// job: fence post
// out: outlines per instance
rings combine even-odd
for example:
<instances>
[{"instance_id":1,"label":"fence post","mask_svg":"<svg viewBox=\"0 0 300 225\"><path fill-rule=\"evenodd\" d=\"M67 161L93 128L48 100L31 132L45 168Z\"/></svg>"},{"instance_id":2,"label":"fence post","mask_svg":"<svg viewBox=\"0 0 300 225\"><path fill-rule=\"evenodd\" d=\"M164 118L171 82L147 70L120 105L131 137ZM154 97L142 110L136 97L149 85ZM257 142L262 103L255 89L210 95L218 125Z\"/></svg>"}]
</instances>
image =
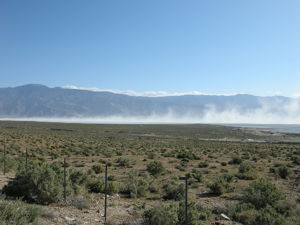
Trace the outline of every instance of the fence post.
<instances>
[{"instance_id":1,"label":"fence post","mask_svg":"<svg viewBox=\"0 0 300 225\"><path fill-rule=\"evenodd\" d=\"M104 221L106 225L107 219L107 178L108 166L106 163L105 168L105 196L104 211Z\"/></svg>"},{"instance_id":2,"label":"fence post","mask_svg":"<svg viewBox=\"0 0 300 225\"><path fill-rule=\"evenodd\" d=\"M188 225L188 178L186 175L185 180L185 225Z\"/></svg>"},{"instance_id":3,"label":"fence post","mask_svg":"<svg viewBox=\"0 0 300 225\"><path fill-rule=\"evenodd\" d=\"M64 201L66 204L66 199L67 201L66 196L66 184L67 186L66 179L66 158L64 158L64 166L63 164L64 168L64 185L63 183L64 189Z\"/></svg>"},{"instance_id":4,"label":"fence post","mask_svg":"<svg viewBox=\"0 0 300 225\"><path fill-rule=\"evenodd\" d=\"M3 158L3 175L7 174L6 173L6 143L4 142Z\"/></svg>"},{"instance_id":5,"label":"fence post","mask_svg":"<svg viewBox=\"0 0 300 225\"><path fill-rule=\"evenodd\" d=\"M25 159L25 170L27 174L28 171L28 150L26 146Z\"/></svg>"}]
</instances>

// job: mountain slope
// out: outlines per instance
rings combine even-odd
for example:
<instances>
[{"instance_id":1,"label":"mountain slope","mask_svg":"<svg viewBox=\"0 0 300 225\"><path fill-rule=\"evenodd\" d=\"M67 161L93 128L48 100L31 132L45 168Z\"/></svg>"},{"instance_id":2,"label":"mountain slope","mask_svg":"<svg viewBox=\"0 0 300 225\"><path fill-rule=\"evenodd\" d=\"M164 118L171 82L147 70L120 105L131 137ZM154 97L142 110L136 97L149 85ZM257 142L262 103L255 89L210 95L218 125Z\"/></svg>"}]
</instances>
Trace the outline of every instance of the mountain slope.
<instances>
[{"instance_id":1,"label":"mountain slope","mask_svg":"<svg viewBox=\"0 0 300 225\"><path fill-rule=\"evenodd\" d=\"M284 97L260 97L249 95L221 96L205 95L170 96L166 97L140 97L118 94L107 92L96 92L81 90L58 88L51 88L41 85L31 84L12 88L0 88L0 117L80 117L115 116L136 116L165 115L169 113L176 116L189 115L201 116L209 110L213 110L219 112L234 109L242 113L250 112L261 108L266 104L270 105L276 110L276 106L288 103L291 99Z\"/></svg>"}]
</instances>

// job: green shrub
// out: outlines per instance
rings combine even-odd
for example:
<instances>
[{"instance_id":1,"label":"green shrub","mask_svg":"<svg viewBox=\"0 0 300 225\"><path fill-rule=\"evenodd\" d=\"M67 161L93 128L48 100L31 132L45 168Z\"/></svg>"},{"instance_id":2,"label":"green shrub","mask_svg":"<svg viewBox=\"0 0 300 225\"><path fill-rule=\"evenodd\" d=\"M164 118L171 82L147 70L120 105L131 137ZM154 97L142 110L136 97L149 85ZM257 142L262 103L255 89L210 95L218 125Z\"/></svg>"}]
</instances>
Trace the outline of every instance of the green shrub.
<instances>
[{"instance_id":1,"label":"green shrub","mask_svg":"<svg viewBox=\"0 0 300 225\"><path fill-rule=\"evenodd\" d=\"M191 225L200 225L200 221L201 213L199 209L197 207L195 203L189 203L188 206L188 219L186 224L185 221L185 206L184 202L180 202L179 206L176 204L161 204L150 209L145 211L143 216L144 220L143 224L146 225L186 225L184 224Z\"/></svg>"},{"instance_id":2,"label":"green shrub","mask_svg":"<svg viewBox=\"0 0 300 225\"><path fill-rule=\"evenodd\" d=\"M92 179L87 183L87 187L90 192L97 193L104 193L105 189L105 184L102 180L98 179Z\"/></svg>"},{"instance_id":3,"label":"green shrub","mask_svg":"<svg viewBox=\"0 0 300 225\"><path fill-rule=\"evenodd\" d=\"M161 174L165 171L165 169L162 163L158 161L154 161L152 162L147 165L147 170L151 175L156 176L160 175Z\"/></svg>"},{"instance_id":4,"label":"green shrub","mask_svg":"<svg viewBox=\"0 0 300 225\"><path fill-rule=\"evenodd\" d=\"M86 184L86 183L88 179L88 177L86 173L82 171L78 170L72 170L68 173L70 173L69 178L70 182L74 185L74 184L78 185L82 185Z\"/></svg>"},{"instance_id":5,"label":"green shrub","mask_svg":"<svg viewBox=\"0 0 300 225\"><path fill-rule=\"evenodd\" d=\"M41 214L40 209L35 206L31 206L24 203L19 200L13 201L8 201L0 200L0 223L4 225L20 225L37 224L37 220L40 215Z\"/></svg>"},{"instance_id":6,"label":"green shrub","mask_svg":"<svg viewBox=\"0 0 300 225\"><path fill-rule=\"evenodd\" d=\"M297 208L297 206L295 206L295 204L290 201L286 200L280 200L282 201L278 201L275 205L274 208L275 208L277 212L286 217L292 216L293 209Z\"/></svg>"},{"instance_id":7,"label":"green shrub","mask_svg":"<svg viewBox=\"0 0 300 225\"><path fill-rule=\"evenodd\" d=\"M130 160L125 158L120 158L122 157L118 158L116 162L117 162L119 167L125 167L129 168L130 166Z\"/></svg>"},{"instance_id":8,"label":"green shrub","mask_svg":"<svg viewBox=\"0 0 300 225\"><path fill-rule=\"evenodd\" d=\"M265 224L272 225L284 225L285 223L285 219L283 216L276 212L276 211L273 207L269 206L257 211L258 212L256 217L254 225L267 225Z\"/></svg>"},{"instance_id":9,"label":"green shrub","mask_svg":"<svg viewBox=\"0 0 300 225\"><path fill-rule=\"evenodd\" d=\"M232 188L231 183L233 180L233 176L229 174L223 174L223 175L219 177L212 183L207 186L210 188L212 194L219 196L225 193L230 192L233 190L233 186Z\"/></svg>"},{"instance_id":10,"label":"green shrub","mask_svg":"<svg viewBox=\"0 0 300 225\"><path fill-rule=\"evenodd\" d=\"M12 157L8 155L6 155L6 172L15 171L21 166L21 165L20 161L19 161ZM2 170L3 167L3 158L2 154L0 156L0 166Z\"/></svg>"},{"instance_id":11,"label":"green shrub","mask_svg":"<svg viewBox=\"0 0 300 225\"><path fill-rule=\"evenodd\" d=\"M236 177L240 179L249 180L253 180L257 178L258 176L257 172L252 164L251 164L247 162L242 162L240 165L239 169L239 173L236 174Z\"/></svg>"},{"instance_id":12,"label":"green shrub","mask_svg":"<svg viewBox=\"0 0 300 225\"><path fill-rule=\"evenodd\" d=\"M71 205L78 209L82 210L85 209L89 209L90 207L90 203L88 199L83 197L75 196L77 197L72 198L71 201Z\"/></svg>"},{"instance_id":13,"label":"green shrub","mask_svg":"<svg viewBox=\"0 0 300 225\"><path fill-rule=\"evenodd\" d=\"M124 186L123 193L129 194L128 195L132 198L146 197L149 192L151 181L149 177L147 175L141 176L135 171L134 171L130 173L129 174L126 181Z\"/></svg>"},{"instance_id":14,"label":"green shrub","mask_svg":"<svg viewBox=\"0 0 300 225\"><path fill-rule=\"evenodd\" d=\"M178 219L178 207L175 205L169 205L161 204L145 211L143 215L143 224L146 225L178 225L179 220Z\"/></svg>"},{"instance_id":15,"label":"green shrub","mask_svg":"<svg viewBox=\"0 0 300 225\"><path fill-rule=\"evenodd\" d=\"M281 193L278 191L275 185L267 181L261 180L257 181L255 181L251 183L244 193L244 200L246 203L250 203L256 207L256 209L258 209L266 207L267 205L274 206L282 197Z\"/></svg>"},{"instance_id":16,"label":"green shrub","mask_svg":"<svg viewBox=\"0 0 300 225\"><path fill-rule=\"evenodd\" d=\"M89 190L90 191L94 193L105 193L105 182L103 180L97 179L93 179L88 182L87 186ZM119 188L117 184L113 182L108 182L107 185L107 194L109 194L111 195L119 192Z\"/></svg>"},{"instance_id":17,"label":"green shrub","mask_svg":"<svg viewBox=\"0 0 300 225\"><path fill-rule=\"evenodd\" d=\"M231 217L236 221L241 223L245 225L254 225L257 215L258 212L252 204L248 204L242 203L244 204L238 204L230 209L230 212L227 214Z\"/></svg>"},{"instance_id":18,"label":"green shrub","mask_svg":"<svg viewBox=\"0 0 300 225\"><path fill-rule=\"evenodd\" d=\"M116 177L113 175L109 175L108 177L108 181L116 181Z\"/></svg>"},{"instance_id":19,"label":"green shrub","mask_svg":"<svg viewBox=\"0 0 300 225\"><path fill-rule=\"evenodd\" d=\"M177 156L178 159L192 160L199 159L194 153L190 152L180 152Z\"/></svg>"},{"instance_id":20,"label":"green shrub","mask_svg":"<svg viewBox=\"0 0 300 225\"><path fill-rule=\"evenodd\" d=\"M231 208L231 212L229 214L234 220L241 223L245 225L284 225L285 223L285 218L280 214L272 207L268 205L268 206L259 210L255 209L255 207L251 204L247 204L243 203L235 206L236 207Z\"/></svg>"},{"instance_id":21,"label":"green shrub","mask_svg":"<svg viewBox=\"0 0 300 225\"><path fill-rule=\"evenodd\" d=\"M234 220L246 225L281 225L286 224L287 218L289 216L291 216L291 210L293 206L286 201L279 201L282 197L280 192L276 188L273 184L263 180L259 180L251 183L244 193L243 202L238 204L234 206L229 209L228 213Z\"/></svg>"},{"instance_id":22,"label":"green shrub","mask_svg":"<svg viewBox=\"0 0 300 225\"><path fill-rule=\"evenodd\" d=\"M62 183L63 181L63 176L62 171L58 169L45 164L42 165L31 168L28 172L22 171L16 175L15 179L9 182L3 189L3 193L9 196L20 198L22 198L27 201L42 204L47 204L57 202L62 199L63 189Z\"/></svg>"},{"instance_id":23,"label":"green shrub","mask_svg":"<svg viewBox=\"0 0 300 225\"><path fill-rule=\"evenodd\" d=\"M188 208L187 222L186 224L185 217L185 202L182 201L181 203L180 201L178 215L179 225L200 225L200 218L201 214L200 210L199 210L194 202L189 203L187 208Z\"/></svg>"},{"instance_id":24,"label":"green shrub","mask_svg":"<svg viewBox=\"0 0 300 225\"><path fill-rule=\"evenodd\" d=\"M278 166L276 173L277 171L277 173L281 178L286 179L289 175L290 177L291 172L290 168L286 167L288 166L283 165L279 167Z\"/></svg>"},{"instance_id":25,"label":"green shrub","mask_svg":"<svg viewBox=\"0 0 300 225\"><path fill-rule=\"evenodd\" d=\"M253 165L247 162L242 162L239 167L239 171L240 173L244 173L248 172L253 169Z\"/></svg>"},{"instance_id":26,"label":"green shrub","mask_svg":"<svg viewBox=\"0 0 300 225\"><path fill-rule=\"evenodd\" d=\"M200 162L198 165L199 168L207 168L209 164L206 162Z\"/></svg>"},{"instance_id":27,"label":"green shrub","mask_svg":"<svg viewBox=\"0 0 300 225\"><path fill-rule=\"evenodd\" d=\"M292 158L293 163L297 165L300 165L300 157L296 157L296 156Z\"/></svg>"},{"instance_id":28,"label":"green shrub","mask_svg":"<svg viewBox=\"0 0 300 225\"><path fill-rule=\"evenodd\" d=\"M194 169L193 168L192 172L187 174L187 177L190 178L194 179L198 182L203 182L203 175L201 171Z\"/></svg>"},{"instance_id":29,"label":"green shrub","mask_svg":"<svg viewBox=\"0 0 300 225\"><path fill-rule=\"evenodd\" d=\"M99 174L103 172L104 170L103 166L101 165L94 165L93 164L92 169L96 174Z\"/></svg>"},{"instance_id":30,"label":"green shrub","mask_svg":"<svg viewBox=\"0 0 300 225\"><path fill-rule=\"evenodd\" d=\"M164 195L163 198L169 200L173 200L178 201L183 199L184 198L185 190L183 183L178 185L172 182L169 182L163 186Z\"/></svg>"},{"instance_id":31,"label":"green shrub","mask_svg":"<svg viewBox=\"0 0 300 225\"><path fill-rule=\"evenodd\" d=\"M242 159L238 156L233 156L231 160L230 159L229 164L241 164L242 163Z\"/></svg>"}]
</instances>

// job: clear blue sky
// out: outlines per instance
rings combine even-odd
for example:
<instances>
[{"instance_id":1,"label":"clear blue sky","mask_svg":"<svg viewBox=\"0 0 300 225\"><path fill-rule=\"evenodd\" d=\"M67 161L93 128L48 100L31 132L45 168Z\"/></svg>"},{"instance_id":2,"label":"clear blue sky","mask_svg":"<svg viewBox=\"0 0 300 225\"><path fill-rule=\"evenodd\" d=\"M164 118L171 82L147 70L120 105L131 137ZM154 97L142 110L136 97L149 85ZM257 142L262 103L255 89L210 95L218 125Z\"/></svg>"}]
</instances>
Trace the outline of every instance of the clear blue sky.
<instances>
[{"instance_id":1,"label":"clear blue sky","mask_svg":"<svg viewBox=\"0 0 300 225\"><path fill-rule=\"evenodd\" d=\"M95 87L105 89L134 90L141 92L150 91L187 92L195 90L208 93L235 93L239 92L263 95L300 93L300 0L294 0L164 0L0 0L0 87L13 86L30 83L37 83L53 86L75 85L81 87Z\"/></svg>"}]
</instances>

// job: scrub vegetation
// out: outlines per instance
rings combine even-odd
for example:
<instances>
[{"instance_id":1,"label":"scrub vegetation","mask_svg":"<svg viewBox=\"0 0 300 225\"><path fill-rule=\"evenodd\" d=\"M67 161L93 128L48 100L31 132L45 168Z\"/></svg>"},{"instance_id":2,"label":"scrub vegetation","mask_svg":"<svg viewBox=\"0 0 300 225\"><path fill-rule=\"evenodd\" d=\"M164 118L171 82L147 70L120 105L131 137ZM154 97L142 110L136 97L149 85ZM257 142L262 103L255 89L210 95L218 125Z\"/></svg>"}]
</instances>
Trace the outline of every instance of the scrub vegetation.
<instances>
[{"instance_id":1,"label":"scrub vegetation","mask_svg":"<svg viewBox=\"0 0 300 225\"><path fill-rule=\"evenodd\" d=\"M0 202L0 224L84 224L103 224L104 200L105 186L104 179L105 165L108 165L108 224L180 225L184 223L185 176L188 178L188 225L215 224L279 225L283 224L296 225L300 220L300 135L269 132L253 129L206 125L104 125L16 122L7 122L1 121L0 129L0 168L3 169L3 150L6 145L6 175L1 175L1 187L3 196ZM67 161L66 166L66 203L64 199L64 184L63 161L65 157ZM26 168L25 152L26 148L28 152L28 163ZM231 220L225 219L224 214Z\"/></svg>"}]
</instances>

